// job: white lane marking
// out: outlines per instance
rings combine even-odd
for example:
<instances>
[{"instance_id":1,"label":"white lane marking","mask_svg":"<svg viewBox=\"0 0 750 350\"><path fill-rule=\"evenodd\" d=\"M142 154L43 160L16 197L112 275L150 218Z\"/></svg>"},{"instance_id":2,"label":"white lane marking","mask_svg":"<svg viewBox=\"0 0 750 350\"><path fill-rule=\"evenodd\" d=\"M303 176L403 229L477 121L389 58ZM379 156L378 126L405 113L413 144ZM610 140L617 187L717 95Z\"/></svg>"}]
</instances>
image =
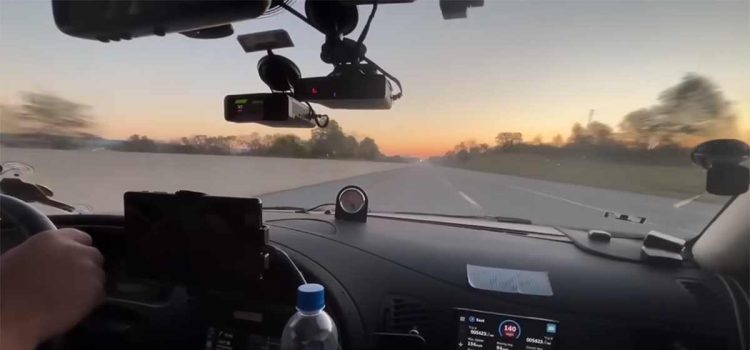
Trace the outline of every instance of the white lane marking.
<instances>
[{"instance_id":1,"label":"white lane marking","mask_svg":"<svg viewBox=\"0 0 750 350\"><path fill-rule=\"evenodd\" d=\"M476 209L484 215L484 211L483 207L465 193L457 189L446 177L441 174L437 174L438 179L448 188L452 191L456 192Z\"/></svg>"},{"instance_id":2,"label":"white lane marking","mask_svg":"<svg viewBox=\"0 0 750 350\"><path fill-rule=\"evenodd\" d=\"M482 210L482 209L481 205L480 205L470 197L468 195L461 191L458 191L459 194L467 201L473 206L477 208L478 209Z\"/></svg>"},{"instance_id":3,"label":"white lane marking","mask_svg":"<svg viewBox=\"0 0 750 350\"><path fill-rule=\"evenodd\" d=\"M606 212L607 210L593 206L578 202L561 197L533 190L518 186L512 186L512 185L508 187L516 188L516 189L532 193L541 196L554 199L572 204L586 208L602 212Z\"/></svg>"},{"instance_id":4,"label":"white lane marking","mask_svg":"<svg viewBox=\"0 0 750 350\"><path fill-rule=\"evenodd\" d=\"M448 181L444 176L440 175L437 175L438 179L447 187L451 190L453 191L457 191L453 185L453 184Z\"/></svg>"},{"instance_id":5,"label":"white lane marking","mask_svg":"<svg viewBox=\"0 0 750 350\"><path fill-rule=\"evenodd\" d=\"M702 194L697 194L699 195L694 196L678 202L674 203L673 206L675 208L679 208L688 204L699 198Z\"/></svg>"},{"instance_id":6,"label":"white lane marking","mask_svg":"<svg viewBox=\"0 0 750 350\"><path fill-rule=\"evenodd\" d=\"M574 201L561 197L533 190L518 186L509 185L509 187L539 195L540 196L546 197L558 200L590 209L595 210L602 212L606 212L607 210L589 205L582 203ZM644 225L661 228L666 226L649 219ZM697 234L693 231L685 228L679 227L674 227L674 229L693 235Z\"/></svg>"}]
</instances>

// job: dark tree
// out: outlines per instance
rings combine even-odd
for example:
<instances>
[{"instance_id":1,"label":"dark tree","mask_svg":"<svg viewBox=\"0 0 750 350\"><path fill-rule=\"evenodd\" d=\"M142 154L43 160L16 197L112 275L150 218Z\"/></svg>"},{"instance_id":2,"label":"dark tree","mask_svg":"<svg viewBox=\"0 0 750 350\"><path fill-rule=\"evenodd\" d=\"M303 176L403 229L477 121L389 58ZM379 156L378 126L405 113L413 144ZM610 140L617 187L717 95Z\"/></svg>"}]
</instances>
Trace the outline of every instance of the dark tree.
<instances>
[{"instance_id":1,"label":"dark tree","mask_svg":"<svg viewBox=\"0 0 750 350\"><path fill-rule=\"evenodd\" d=\"M470 154L467 150L463 149L456 153L456 157L458 161L463 162L467 162L471 158Z\"/></svg>"},{"instance_id":2,"label":"dark tree","mask_svg":"<svg viewBox=\"0 0 750 350\"><path fill-rule=\"evenodd\" d=\"M292 157L299 158L306 157L308 153L303 141L298 136L292 135L277 135L268 149L266 154L274 156L285 157Z\"/></svg>"},{"instance_id":3,"label":"dark tree","mask_svg":"<svg viewBox=\"0 0 750 350\"><path fill-rule=\"evenodd\" d=\"M22 104L15 106L7 106L3 108L3 121L9 123L6 125L16 130L8 130L17 133L82 137L90 137L94 124L94 118L88 114L89 107L48 93L25 92L21 94Z\"/></svg>"},{"instance_id":4,"label":"dark tree","mask_svg":"<svg viewBox=\"0 0 750 350\"><path fill-rule=\"evenodd\" d=\"M341 148L337 153L339 158L355 158L358 151L359 143L354 136L348 135L343 139L342 143Z\"/></svg>"},{"instance_id":5,"label":"dark tree","mask_svg":"<svg viewBox=\"0 0 750 350\"><path fill-rule=\"evenodd\" d=\"M579 123L575 123L571 130L571 134L568 139L568 144L583 145L591 144L591 138L586 129Z\"/></svg>"},{"instance_id":6,"label":"dark tree","mask_svg":"<svg viewBox=\"0 0 750 350\"><path fill-rule=\"evenodd\" d=\"M158 152L158 147L156 142L150 139L146 136L141 136L136 134L130 136L127 140L123 142L114 149L128 152Z\"/></svg>"},{"instance_id":7,"label":"dark tree","mask_svg":"<svg viewBox=\"0 0 750 350\"><path fill-rule=\"evenodd\" d=\"M230 154L232 150L232 146L236 139L236 136L217 136L196 135L188 137L183 137L181 140L181 144L191 153L225 155Z\"/></svg>"},{"instance_id":8,"label":"dark tree","mask_svg":"<svg viewBox=\"0 0 750 350\"><path fill-rule=\"evenodd\" d=\"M345 137L346 137L338 123L332 119L326 128L317 128L311 131L310 150L312 156L318 158L337 158L343 147Z\"/></svg>"},{"instance_id":9,"label":"dark tree","mask_svg":"<svg viewBox=\"0 0 750 350\"><path fill-rule=\"evenodd\" d=\"M680 83L663 91L660 95L658 104L648 108L643 108L627 114L619 125L623 135L627 140L638 145L651 147L661 144L678 143L690 137L708 138L725 137L736 137L738 133L736 116L732 112L730 102L726 100L720 89L710 79L694 74L687 74Z\"/></svg>"},{"instance_id":10,"label":"dark tree","mask_svg":"<svg viewBox=\"0 0 750 350\"><path fill-rule=\"evenodd\" d=\"M358 152L358 158L369 160L374 160L382 157L382 153L380 151L378 146L372 138L366 137L359 143Z\"/></svg>"},{"instance_id":11,"label":"dark tree","mask_svg":"<svg viewBox=\"0 0 750 350\"><path fill-rule=\"evenodd\" d=\"M516 132L501 132L495 138L497 146L501 148L505 148L523 143L523 134Z\"/></svg>"},{"instance_id":12,"label":"dark tree","mask_svg":"<svg viewBox=\"0 0 750 350\"><path fill-rule=\"evenodd\" d=\"M11 143L19 147L46 147L64 149L70 149L82 147L86 141L96 138L92 133L95 124L94 119L88 112L89 107L48 93L27 92L21 94L22 104L0 106L0 115L3 133L13 134L11 141L3 140L4 145Z\"/></svg>"},{"instance_id":13,"label":"dark tree","mask_svg":"<svg viewBox=\"0 0 750 350\"><path fill-rule=\"evenodd\" d=\"M552 143L555 147L562 147L564 144L564 140L561 134L558 134L553 138Z\"/></svg>"},{"instance_id":14,"label":"dark tree","mask_svg":"<svg viewBox=\"0 0 750 350\"><path fill-rule=\"evenodd\" d=\"M568 143L572 145L582 146L583 145L604 145L613 142L612 136L614 135L611 127L603 123L596 121L592 122L588 123L586 127L581 126L579 123L575 123L572 128Z\"/></svg>"}]
</instances>

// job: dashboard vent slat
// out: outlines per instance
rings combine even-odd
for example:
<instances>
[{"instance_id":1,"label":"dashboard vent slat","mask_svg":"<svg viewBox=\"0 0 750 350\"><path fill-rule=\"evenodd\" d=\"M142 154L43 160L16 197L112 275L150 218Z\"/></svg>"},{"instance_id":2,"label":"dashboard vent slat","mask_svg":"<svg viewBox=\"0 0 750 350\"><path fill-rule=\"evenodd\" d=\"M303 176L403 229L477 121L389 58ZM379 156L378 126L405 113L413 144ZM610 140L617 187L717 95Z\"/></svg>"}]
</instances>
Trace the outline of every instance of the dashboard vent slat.
<instances>
[{"instance_id":1,"label":"dashboard vent slat","mask_svg":"<svg viewBox=\"0 0 750 350\"><path fill-rule=\"evenodd\" d=\"M378 326L378 331L405 334L417 334L426 340L426 349L437 349L450 342L453 336L454 326L452 309L433 305L417 298L391 294L382 299L381 303Z\"/></svg>"},{"instance_id":2,"label":"dashboard vent slat","mask_svg":"<svg viewBox=\"0 0 750 350\"><path fill-rule=\"evenodd\" d=\"M382 326L386 332L406 333L415 330L424 336L434 331L435 317L435 312L432 310L423 302L413 298L399 296L388 298L383 304L382 316L383 315Z\"/></svg>"},{"instance_id":3,"label":"dashboard vent slat","mask_svg":"<svg viewBox=\"0 0 750 350\"><path fill-rule=\"evenodd\" d=\"M701 307L710 308L721 307L727 305L729 301L724 294L720 293L701 281L690 279L678 279L677 283L681 285L686 291L692 295L696 302Z\"/></svg>"}]
</instances>

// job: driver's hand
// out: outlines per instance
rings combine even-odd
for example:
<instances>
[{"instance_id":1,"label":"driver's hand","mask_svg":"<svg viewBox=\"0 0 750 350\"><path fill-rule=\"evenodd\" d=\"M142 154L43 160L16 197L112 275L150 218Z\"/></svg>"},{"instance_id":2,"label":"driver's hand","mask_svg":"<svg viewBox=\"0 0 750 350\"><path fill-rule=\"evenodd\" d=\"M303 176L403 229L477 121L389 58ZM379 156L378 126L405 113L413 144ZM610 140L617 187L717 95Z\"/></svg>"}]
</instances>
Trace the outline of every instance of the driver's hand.
<instances>
[{"instance_id":1,"label":"driver's hand","mask_svg":"<svg viewBox=\"0 0 750 350\"><path fill-rule=\"evenodd\" d=\"M104 299L105 274L102 269L103 257L97 249L91 246L92 240L88 234L74 229L62 229L38 233L0 256L0 350L32 350L40 343L73 327Z\"/></svg>"}]
</instances>

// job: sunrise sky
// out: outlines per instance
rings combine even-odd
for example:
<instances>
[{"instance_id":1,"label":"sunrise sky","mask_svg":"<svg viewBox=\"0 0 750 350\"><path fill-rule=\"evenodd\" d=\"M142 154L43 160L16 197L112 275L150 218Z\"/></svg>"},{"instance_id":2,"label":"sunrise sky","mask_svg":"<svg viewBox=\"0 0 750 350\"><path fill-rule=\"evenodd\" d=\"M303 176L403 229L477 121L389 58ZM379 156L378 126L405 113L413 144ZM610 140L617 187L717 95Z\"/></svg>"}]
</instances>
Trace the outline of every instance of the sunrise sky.
<instances>
[{"instance_id":1,"label":"sunrise sky","mask_svg":"<svg viewBox=\"0 0 750 350\"><path fill-rule=\"evenodd\" d=\"M406 94L388 111L356 111L319 109L338 121L349 134L374 137L385 153L423 156L443 153L458 142L469 139L491 143L498 131L521 131L528 140L539 134L549 141L557 132L566 137L573 122L585 122L590 109L596 109L595 119L615 126L627 112L655 104L660 91L679 82L686 73L693 72L714 80L734 104L742 130L750 130L750 2L746 1L511 1L485 0L485 7L471 10L467 20L442 21L437 0L418 0L413 4L380 6L367 39L368 55L403 82ZM164 140L192 134L229 135L294 132L306 138L310 130L275 129L249 124L231 124L223 121L223 95L269 91L257 76L255 65L262 53L245 54L234 37L204 41L173 34L108 44L68 37L55 28L49 1L0 0L0 104L16 103L20 91L46 91L90 106L98 120L97 133L107 138L123 138L136 133ZM289 32L296 47L276 51L296 62L306 77L329 74L331 67L318 59L324 37L287 13L272 17L235 24L236 34L283 28ZM360 29L371 7L360 6ZM294 7L301 9L304 1L298 0Z\"/></svg>"}]
</instances>

